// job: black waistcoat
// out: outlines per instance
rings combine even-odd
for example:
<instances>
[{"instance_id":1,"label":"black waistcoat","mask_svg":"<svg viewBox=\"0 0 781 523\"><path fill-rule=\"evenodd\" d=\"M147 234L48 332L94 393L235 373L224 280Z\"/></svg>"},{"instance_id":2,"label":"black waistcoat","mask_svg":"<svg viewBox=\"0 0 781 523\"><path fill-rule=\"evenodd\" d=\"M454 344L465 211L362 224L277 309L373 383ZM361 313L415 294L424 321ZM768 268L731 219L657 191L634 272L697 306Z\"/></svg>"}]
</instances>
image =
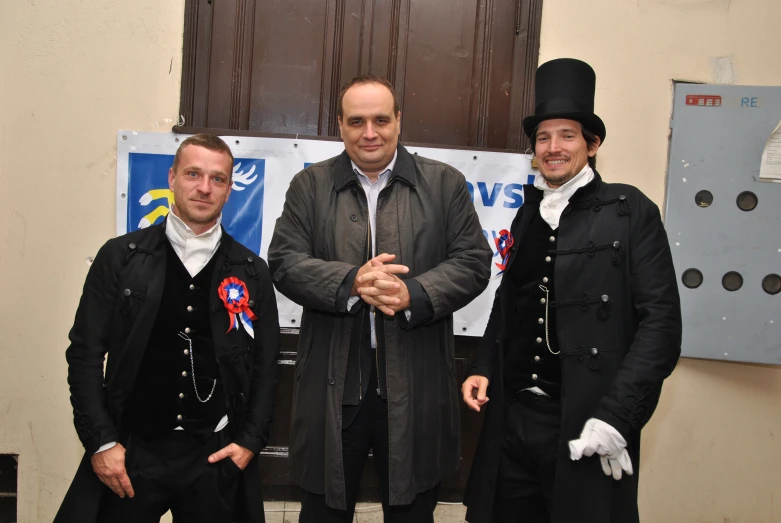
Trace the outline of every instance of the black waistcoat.
<instances>
[{"instance_id":1,"label":"black waistcoat","mask_svg":"<svg viewBox=\"0 0 781 523\"><path fill-rule=\"evenodd\" d=\"M516 297L514 315L507 315L514 323L508 333L505 345L505 385L513 392L536 386L555 398L560 396L561 370L559 357L551 353L559 351L556 330L555 309L548 307L554 299L554 257L548 250L555 250L557 233L540 216L539 209L535 209L531 225L518 246L519 254L505 277L512 280L511 288ZM541 287L548 289L547 294Z\"/></svg>"},{"instance_id":2,"label":"black waistcoat","mask_svg":"<svg viewBox=\"0 0 781 523\"><path fill-rule=\"evenodd\" d=\"M171 245L166 240L166 255L167 261L165 283L159 310L135 382L133 391L128 400L123 421L123 430L132 432L146 439L154 439L180 426L200 440L207 440L226 411L221 382L213 380L219 377L212 340L209 305L210 284L215 262L214 256L195 277L191 277ZM211 397L205 404L198 400L193 383L193 366L198 396L204 401L211 393ZM179 333L186 335L192 341L192 351L187 340L180 337Z\"/></svg>"}]
</instances>

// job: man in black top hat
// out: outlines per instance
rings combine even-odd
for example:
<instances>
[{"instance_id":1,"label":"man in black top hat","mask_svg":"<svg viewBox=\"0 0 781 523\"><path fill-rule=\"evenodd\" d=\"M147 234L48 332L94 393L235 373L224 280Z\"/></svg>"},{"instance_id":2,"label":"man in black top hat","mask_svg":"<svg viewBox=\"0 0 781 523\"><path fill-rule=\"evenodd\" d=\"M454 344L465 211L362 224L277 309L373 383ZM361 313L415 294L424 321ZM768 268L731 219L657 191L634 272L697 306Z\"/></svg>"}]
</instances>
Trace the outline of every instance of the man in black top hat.
<instances>
[{"instance_id":1,"label":"man in black top hat","mask_svg":"<svg viewBox=\"0 0 781 523\"><path fill-rule=\"evenodd\" d=\"M478 355L462 387L463 399L472 410L487 410L465 498L468 522L581 523L638 522L637 497L641 431L657 405L663 380L671 373L680 355L681 325L679 296L668 241L657 206L632 185L604 183L596 170L596 152L607 136L603 122L593 111L595 75L589 64L573 59L558 59L542 65L537 71L535 114L523 120L524 129L532 142L540 170L533 184L524 186L525 204L520 208L505 242L510 254Z\"/></svg>"}]
</instances>

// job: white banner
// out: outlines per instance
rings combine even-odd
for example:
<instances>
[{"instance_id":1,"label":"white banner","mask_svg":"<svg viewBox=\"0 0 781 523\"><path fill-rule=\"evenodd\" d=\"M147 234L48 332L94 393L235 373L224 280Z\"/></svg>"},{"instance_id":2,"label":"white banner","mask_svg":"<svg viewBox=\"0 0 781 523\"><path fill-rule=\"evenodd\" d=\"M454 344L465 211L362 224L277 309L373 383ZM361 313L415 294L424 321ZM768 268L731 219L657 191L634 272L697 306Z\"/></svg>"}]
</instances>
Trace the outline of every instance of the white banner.
<instances>
[{"instance_id":1,"label":"white banner","mask_svg":"<svg viewBox=\"0 0 781 523\"><path fill-rule=\"evenodd\" d=\"M223 212L223 225L232 236L265 259L276 221L282 211L286 192L292 177L306 166L340 154L343 150L342 142L317 140L221 136L231 148L235 158L233 192ZM485 234L494 252L492 263L492 280L483 294L454 315L454 330L457 335L482 336L489 316L500 270L496 264L501 262L495 240L503 229L509 229L511 222L524 199L522 184L532 183L534 175L529 159L523 154L420 147L406 147L410 152L450 164L464 174ZM168 212L168 203L172 197L167 185L167 173L179 143L188 136L169 133L141 133L133 131L118 131L117 191L117 235L160 222ZM276 293L281 327L299 327L302 308Z\"/></svg>"}]
</instances>

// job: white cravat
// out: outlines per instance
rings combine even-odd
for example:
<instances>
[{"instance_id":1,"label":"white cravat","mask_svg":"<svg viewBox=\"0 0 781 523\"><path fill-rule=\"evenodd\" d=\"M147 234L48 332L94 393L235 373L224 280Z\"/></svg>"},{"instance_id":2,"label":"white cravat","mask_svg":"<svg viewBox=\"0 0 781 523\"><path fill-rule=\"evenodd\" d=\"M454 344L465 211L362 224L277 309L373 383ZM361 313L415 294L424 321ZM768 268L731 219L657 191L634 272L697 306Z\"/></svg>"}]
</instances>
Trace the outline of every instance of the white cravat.
<instances>
[{"instance_id":1,"label":"white cravat","mask_svg":"<svg viewBox=\"0 0 781 523\"><path fill-rule=\"evenodd\" d=\"M590 182L594 179L594 171L587 165L574 177L566 183L557 188L551 188L541 174L537 174L534 181L534 186L544 192L543 198L540 204L540 215L552 229L556 230L558 228L561 215L568 204L569 200L576 191Z\"/></svg>"},{"instance_id":2,"label":"white cravat","mask_svg":"<svg viewBox=\"0 0 781 523\"><path fill-rule=\"evenodd\" d=\"M198 235L176 215L170 207L168 215L168 219L165 230L168 239L177 255L192 277L196 276L208 263L220 245L222 233L221 222L222 214L218 217L215 225L206 231Z\"/></svg>"}]
</instances>

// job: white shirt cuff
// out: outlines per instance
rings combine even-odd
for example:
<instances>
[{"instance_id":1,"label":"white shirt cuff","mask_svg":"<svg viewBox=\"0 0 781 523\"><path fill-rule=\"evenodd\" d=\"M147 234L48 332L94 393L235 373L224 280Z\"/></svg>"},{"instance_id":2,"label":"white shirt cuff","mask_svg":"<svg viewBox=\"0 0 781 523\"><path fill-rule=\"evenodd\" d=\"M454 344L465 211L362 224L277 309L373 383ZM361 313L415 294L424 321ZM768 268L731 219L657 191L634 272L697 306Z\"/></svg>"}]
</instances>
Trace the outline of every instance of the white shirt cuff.
<instances>
[{"instance_id":1,"label":"white shirt cuff","mask_svg":"<svg viewBox=\"0 0 781 523\"><path fill-rule=\"evenodd\" d=\"M113 441L105 444L100 447L95 453L96 454L112 448L117 445L117 441Z\"/></svg>"}]
</instances>

